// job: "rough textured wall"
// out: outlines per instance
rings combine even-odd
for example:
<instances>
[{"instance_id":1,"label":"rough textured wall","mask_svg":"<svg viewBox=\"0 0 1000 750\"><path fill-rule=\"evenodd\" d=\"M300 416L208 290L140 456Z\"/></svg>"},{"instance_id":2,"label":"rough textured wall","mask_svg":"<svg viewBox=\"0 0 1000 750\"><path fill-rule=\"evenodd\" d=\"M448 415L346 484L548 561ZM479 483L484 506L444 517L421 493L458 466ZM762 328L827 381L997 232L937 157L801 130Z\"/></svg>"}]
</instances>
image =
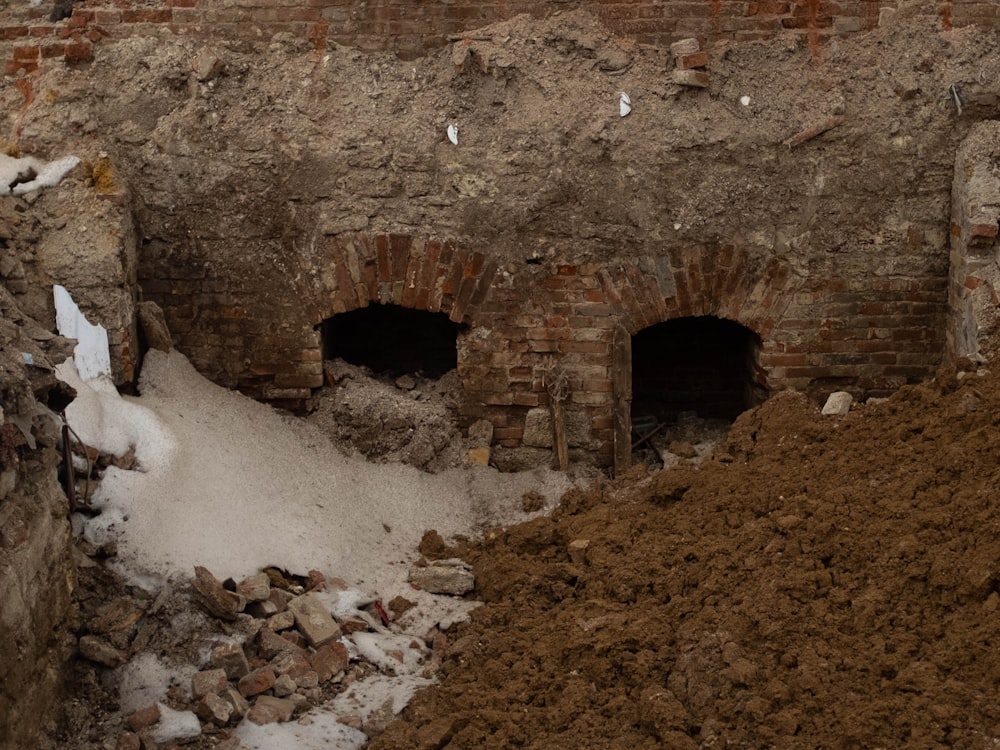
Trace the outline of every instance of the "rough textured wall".
<instances>
[{"instance_id":1,"label":"rough textured wall","mask_svg":"<svg viewBox=\"0 0 1000 750\"><path fill-rule=\"evenodd\" d=\"M100 46L88 69L54 68L34 80L35 99L18 107L19 91L8 90L10 126L37 150L53 150L64 140L106 150L133 190L142 235L139 274L143 294L163 305L178 345L209 377L257 396L285 402L304 399L321 380L319 323L343 310L381 301L444 312L469 327L459 340L459 366L470 418L482 414L494 421L498 441L519 442L529 410L547 405L543 376L557 361L569 371L573 416L591 424L585 448L607 457L612 399L610 332L621 324L630 334L671 317L708 314L731 318L762 336L761 364L772 387L879 394L932 373L943 355L948 301L948 228L955 148L973 124L998 112L996 36L971 29L942 32L932 3L900 10L874 33L829 41L818 60L806 36L792 33L764 43L718 44L707 49L707 88L690 88L671 81L675 61L665 48L635 46L580 12L530 24L525 18L494 25L422 59L410 61L281 36L258 45L133 37ZM617 99L626 91L634 111L620 118ZM460 126L457 147L444 137L449 122Z\"/></svg>"},{"instance_id":2,"label":"rough textured wall","mask_svg":"<svg viewBox=\"0 0 1000 750\"><path fill-rule=\"evenodd\" d=\"M60 360L67 348L21 311L6 287L0 287L0 414L0 621L0 736L0 749L11 750L33 747L59 687L63 665L68 655L66 628L73 579L67 500L56 479L58 427L39 405L56 385L50 362ZM42 347L63 352L52 361ZM26 365L22 352L30 354L34 364ZM4 223L5 205L0 208L0 228Z\"/></svg>"},{"instance_id":3,"label":"rough textured wall","mask_svg":"<svg viewBox=\"0 0 1000 750\"><path fill-rule=\"evenodd\" d=\"M98 0L78 2L70 18L60 22L49 21L49 8L13 2L0 18L0 43L9 42L3 56L5 72L30 71L57 61L75 65L92 61L95 43L132 36L174 34L206 39L261 39L283 32L320 48L333 43L374 51L389 51L410 60L445 45L451 36L524 14L543 19L571 10L584 10L596 16L609 30L636 43L662 45L686 37L697 37L704 43L721 40L746 41L772 38L780 34L802 35L817 55L821 44L829 38L868 31L885 22L899 7L905 13L919 12L930 18L943 30L975 24L984 29L996 28L1000 20L994 3L984 0L559 0L457 0L414 3L403 0L171 0L152 3Z\"/></svg>"}]
</instances>

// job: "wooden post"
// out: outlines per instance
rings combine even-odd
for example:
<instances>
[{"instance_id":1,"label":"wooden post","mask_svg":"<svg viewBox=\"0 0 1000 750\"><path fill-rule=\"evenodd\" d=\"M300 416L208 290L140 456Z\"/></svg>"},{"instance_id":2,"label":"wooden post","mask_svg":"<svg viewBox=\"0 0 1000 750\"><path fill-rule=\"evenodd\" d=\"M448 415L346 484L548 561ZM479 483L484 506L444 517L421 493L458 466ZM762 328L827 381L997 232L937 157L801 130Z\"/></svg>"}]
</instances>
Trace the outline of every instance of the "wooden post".
<instances>
[{"instance_id":1,"label":"wooden post","mask_svg":"<svg viewBox=\"0 0 1000 750\"><path fill-rule=\"evenodd\" d=\"M622 324L618 323L614 330L612 353L613 421L614 433L614 474L619 477L631 467L631 435L632 371L631 336Z\"/></svg>"},{"instance_id":2,"label":"wooden post","mask_svg":"<svg viewBox=\"0 0 1000 750\"><path fill-rule=\"evenodd\" d=\"M565 402L569 395L568 380L566 375L560 364L554 364L549 366L546 372L545 383L549 398L550 414L553 432L553 446L556 452L560 472L567 471L569 466L567 429L566 430Z\"/></svg>"}]
</instances>

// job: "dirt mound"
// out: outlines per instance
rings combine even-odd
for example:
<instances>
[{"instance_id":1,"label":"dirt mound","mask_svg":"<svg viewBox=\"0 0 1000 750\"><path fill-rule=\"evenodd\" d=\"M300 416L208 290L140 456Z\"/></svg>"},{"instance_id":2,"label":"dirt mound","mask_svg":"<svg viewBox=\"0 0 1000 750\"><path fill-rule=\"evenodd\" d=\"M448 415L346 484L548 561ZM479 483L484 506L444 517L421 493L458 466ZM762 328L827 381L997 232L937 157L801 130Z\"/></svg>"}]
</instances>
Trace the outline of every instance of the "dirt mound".
<instances>
[{"instance_id":1,"label":"dirt mound","mask_svg":"<svg viewBox=\"0 0 1000 750\"><path fill-rule=\"evenodd\" d=\"M991 698L999 673L991 656L999 635L1000 513L993 500L1000 473L1000 382L990 372L946 372L927 385L905 388L884 403L861 407L844 417L824 417L802 396L784 394L743 415L703 467L682 466L645 476L641 468L623 480L568 494L555 516L499 531L464 555L474 562L482 606L453 638L443 684L425 691L372 747L671 747L868 747L993 747L1000 710Z\"/></svg>"}]
</instances>

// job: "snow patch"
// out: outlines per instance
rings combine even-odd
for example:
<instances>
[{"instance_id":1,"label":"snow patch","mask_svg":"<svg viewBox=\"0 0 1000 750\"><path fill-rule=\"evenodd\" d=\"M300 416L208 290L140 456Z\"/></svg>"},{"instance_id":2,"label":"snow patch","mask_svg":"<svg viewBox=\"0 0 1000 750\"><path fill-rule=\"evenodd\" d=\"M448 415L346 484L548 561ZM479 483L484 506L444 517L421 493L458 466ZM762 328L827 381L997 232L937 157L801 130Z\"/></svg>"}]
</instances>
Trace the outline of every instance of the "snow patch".
<instances>
[{"instance_id":1,"label":"snow patch","mask_svg":"<svg viewBox=\"0 0 1000 750\"><path fill-rule=\"evenodd\" d=\"M77 370L82 380L89 382L102 377L109 377L111 372L109 346L107 331L103 326L91 324L81 312L68 291L60 285L54 285L53 294L56 312L56 323L59 333L78 342L73 352Z\"/></svg>"},{"instance_id":2,"label":"snow patch","mask_svg":"<svg viewBox=\"0 0 1000 750\"><path fill-rule=\"evenodd\" d=\"M201 734L201 725L196 715L190 711L177 711L160 702L159 706L161 717L153 733L153 739L158 743L164 743L174 740L196 737Z\"/></svg>"},{"instance_id":3,"label":"snow patch","mask_svg":"<svg viewBox=\"0 0 1000 750\"><path fill-rule=\"evenodd\" d=\"M235 729L234 736L240 740L241 748L248 750L284 750L294 748L298 750L358 750L368 743L368 737L360 731L339 723L337 716L332 713L320 709L311 711L296 723L276 723L260 726L245 720Z\"/></svg>"},{"instance_id":4,"label":"snow patch","mask_svg":"<svg viewBox=\"0 0 1000 750\"><path fill-rule=\"evenodd\" d=\"M33 157L15 158L0 153L0 195L23 195L47 187L53 187L59 184L64 177L80 163L79 157L67 156L47 163ZM34 175L31 179L15 184L16 180Z\"/></svg>"}]
</instances>

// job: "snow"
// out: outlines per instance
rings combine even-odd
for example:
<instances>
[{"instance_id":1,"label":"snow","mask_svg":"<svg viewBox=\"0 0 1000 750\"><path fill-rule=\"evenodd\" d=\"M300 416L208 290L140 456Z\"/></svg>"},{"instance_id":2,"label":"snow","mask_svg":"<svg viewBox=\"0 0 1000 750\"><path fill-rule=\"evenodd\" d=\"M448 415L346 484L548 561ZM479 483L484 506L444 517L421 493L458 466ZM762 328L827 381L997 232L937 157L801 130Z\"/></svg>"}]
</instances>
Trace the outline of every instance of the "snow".
<instances>
[{"instance_id":1,"label":"snow","mask_svg":"<svg viewBox=\"0 0 1000 750\"><path fill-rule=\"evenodd\" d=\"M161 717L153 733L153 739L158 743L164 743L174 740L195 737L201 734L201 725L196 715L189 711L177 711L160 702L159 706Z\"/></svg>"},{"instance_id":2,"label":"snow","mask_svg":"<svg viewBox=\"0 0 1000 750\"><path fill-rule=\"evenodd\" d=\"M63 178L80 163L79 157L69 156L49 162L43 162L33 157L15 158L0 153L0 195L23 195L47 187L53 187L59 184ZM33 172L35 176L30 181L19 183L11 187L18 177Z\"/></svg>"},{"instance_id":3,"label":"snow","mask_svg":"<svg viewBox=\"0 0 1000 750\"><path fill-rule=\"evenodd\" d=\"M418 591L407 584L408 569L424 531L435 528L442 536L476 535L485 529L524 520L520 498L531 489L543 493L551 505L571 484L565 475L547 470L501 475L491 467L474 467L430 475L405 465L368 464L362 457L343 455L317 427L215 385L200 376L181 353L151 351L145 356L137 399L120 397L104 373L82 380L70 360L57 368L57 375L78 390L77 399L65 410L69 423L85 442L115 456L134 448L138 471L109 467L91 503L102 512L92 519L74 516L74 529L96 543L117 541L116 569L129 581L152 592L169 581L191 578L194 565L204 565L219 578L241 579L271 564L300 575L314 569L349 582L348 590L319 592L320 599L337 617L365 615L356 608L400 595L417 604L388 629L374 622L374 633L355 633L349 650L391 670L354 683L349 691L295 723L258 727L243 720L237 731L245 747L266 750L319 747L346 750L362 747L366 735L337 722L337 716L365 717L399 712L417 689L433 682L422 674L428 656L421 639L434 624L444 629L467 618L475 602ZM168 684L189 684L192 664L178 681L177 670L146 653L120 669L123 707L134 709L162 699ZM172 711L163 722L165 732L179 738L194 727L192 715ZM81 331L86 320L77 313L69 315Z\"/></svg>"},{"instance_id":4,"label":"snow","mask_svg":"<svg viewBox=\"0 0 1000 750\"><path fill-rule=\"evenodd\" d=\"M74 339L78 342L74 350L74 357L76 368L82 379L89 382L104 376L110 376L110 356L107 331L103 326L91 324L81 312L66 289L56 284L53 289L57 328L60 334L68 338Z\"/></svg>"}]
</instances>

